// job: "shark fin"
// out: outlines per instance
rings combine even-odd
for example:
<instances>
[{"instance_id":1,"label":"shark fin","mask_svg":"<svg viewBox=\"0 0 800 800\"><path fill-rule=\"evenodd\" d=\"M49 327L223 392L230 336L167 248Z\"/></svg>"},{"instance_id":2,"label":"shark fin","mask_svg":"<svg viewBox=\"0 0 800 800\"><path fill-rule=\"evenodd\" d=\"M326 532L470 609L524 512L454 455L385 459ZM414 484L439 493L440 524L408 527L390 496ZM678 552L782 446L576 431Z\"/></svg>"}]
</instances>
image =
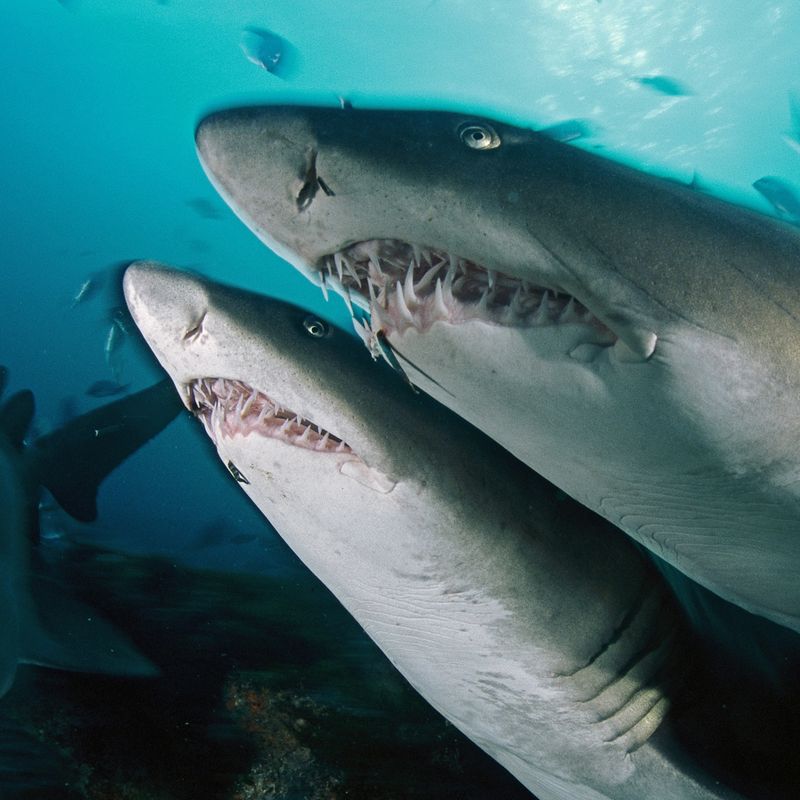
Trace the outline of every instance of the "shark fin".
<instances>
[{"instance_id":1,"label":"shark fin","mask_svg":"<svg viewBox=\"0 0 800 800\"><path fill-rule=\"evenodd\" d=\"M30 585L33 601L21 621L21 662L63 670L135 677L153 677L159 674L158 668L135 648L128 638L98 614L96 610L76 598L67 590L54 581L37 574L31 574Z\"/></svg>"},{"instance_id":2,"label":"shark fin","mask_svg":"<svg viewBox=\"0 0 800 800\"><path fill-rule=\"evenodd\" d=\"M75 418L59 429L36 440L27 453L34 474L40 483L48 489L64 510L81 522L91 522L97 518L96 494L102 481L122 462L169 424L183 407L171 381L166 379L151 387L108 404Z\"/></svg>"},{"instance_id":3,"label":"shark fin","mask_svg":"<svg viewBox=\"0 0 800 800\"><path fill-rule=\"evenodd\" d=\"M22 390L11 396L0 408L0 432L4 433L15 447L20 451L34 415L35 407L33 395L30 390Z\"/></svg>"}]
</instances>

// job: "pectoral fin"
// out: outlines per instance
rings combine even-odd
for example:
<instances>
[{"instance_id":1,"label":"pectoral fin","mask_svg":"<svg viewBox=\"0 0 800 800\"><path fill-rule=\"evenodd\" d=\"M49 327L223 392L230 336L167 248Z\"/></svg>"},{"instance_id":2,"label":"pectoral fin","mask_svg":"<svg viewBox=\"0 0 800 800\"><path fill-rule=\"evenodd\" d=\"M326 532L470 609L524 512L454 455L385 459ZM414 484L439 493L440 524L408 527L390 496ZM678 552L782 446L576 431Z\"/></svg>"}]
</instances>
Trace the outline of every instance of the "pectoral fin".
<instances>
[{"instance_id":1,"label":"pectoral fin","mask_svg":"<svg viewBox=\"0 0 800 800\"><path fill-rule=\"evenodd\" d=\"M64 510L81 522L91 522L97 518L96 494L101 483L116 467L169 424L183 407L171 381L165 380L149 388L91 411L72 420L61 428L40 438L32 445L27 454L34 475L52 494Z\"/></svg>"}]
</instances>

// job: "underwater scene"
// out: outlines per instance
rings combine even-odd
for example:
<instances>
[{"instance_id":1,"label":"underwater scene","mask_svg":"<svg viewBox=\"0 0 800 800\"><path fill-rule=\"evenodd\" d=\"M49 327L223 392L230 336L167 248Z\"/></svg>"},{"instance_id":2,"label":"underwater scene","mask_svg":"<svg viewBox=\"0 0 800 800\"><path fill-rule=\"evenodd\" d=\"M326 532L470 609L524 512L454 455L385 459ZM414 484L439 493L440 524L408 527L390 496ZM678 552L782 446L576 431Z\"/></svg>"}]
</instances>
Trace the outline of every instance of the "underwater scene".
<instances>
[{"instance_id":1,"label":"underwater scene","mask_svg":"<svg viewBox=\"0 0 800 800\"><path fill-rule=\"evenodd\" d=\"M800 249L800 5L788 0L751 4L680 0L411 0L396 3L311 0L1 0L7 40L2 52L3 257L0 296L0 800L523 800L793 800L800 784Z\"/></svg>"}]
</instances>

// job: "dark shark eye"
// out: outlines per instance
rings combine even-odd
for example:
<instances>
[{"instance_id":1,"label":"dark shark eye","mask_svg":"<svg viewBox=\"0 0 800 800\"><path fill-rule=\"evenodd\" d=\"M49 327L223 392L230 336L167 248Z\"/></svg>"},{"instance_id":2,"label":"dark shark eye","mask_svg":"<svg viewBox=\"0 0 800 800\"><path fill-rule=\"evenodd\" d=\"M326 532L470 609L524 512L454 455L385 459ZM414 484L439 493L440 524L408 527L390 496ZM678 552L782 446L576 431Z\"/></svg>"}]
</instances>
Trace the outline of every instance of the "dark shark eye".
<instances>
[{"instance_id":1,"label":"dark shark eye","mask_svg":"<svg viewBox=\"0 0 800 800\"><path fill-rule=\"evenodd\" d=\"M329 331L329 326L321 320L313 316L309 315L303 321L303 326L310 335L316 338L323 338Z\"/></svg>"},{"instance_id":2,"label":"dark shark eye","mask_svg":"<svg viewBox=\"0 0 800 800\"><path fill-rule=\"evenodd\" d=\"M484 123L474 122L469 122L461 125L458 130L458 134L463 144L472 149L479 150L484 150L495 149L501 145L501 140L498 134L488 125Z\"/></svg>"}]
</instances>

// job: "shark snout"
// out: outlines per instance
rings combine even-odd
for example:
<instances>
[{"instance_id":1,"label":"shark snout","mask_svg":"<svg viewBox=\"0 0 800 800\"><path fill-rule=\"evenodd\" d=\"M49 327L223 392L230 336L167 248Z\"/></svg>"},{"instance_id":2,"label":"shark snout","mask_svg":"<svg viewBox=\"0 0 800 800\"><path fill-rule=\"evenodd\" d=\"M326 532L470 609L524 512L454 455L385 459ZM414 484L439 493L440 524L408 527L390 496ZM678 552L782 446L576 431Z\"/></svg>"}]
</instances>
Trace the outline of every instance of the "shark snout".
<instances>
[{"instance_id":1,"label":"shark snout","mask_svg":"<svg viewBox=\"0 0 800 800\"><path fill-rule=\"evenodd\" d=\"M153 261L133 262L126 270L123 279L123 291L129 309L138 328L164 367L175 380L187 369L186 355L187 346L193 342L203 330L203 325L208 309L208 297L201 284L190 274L168 269Z\"/></svg>"},{"instance_id":2,"label":"shark snout","mask_svg":"<svg viewBox=\"0 0 800 800\"><path fill-rule=\"evenodd\" d=\"M280 194L279 189L287 189L293 196L296 182L301 186L306 181L316 148L316 138L309 118L295 110L278 106L255 109L241 109L213 113L201 120L195 134L197 152L201 163L214 184L224 192L229 191L235 186L240 190L258 192L262 195Z\"/></svg>"},{"instance_id":3,"label":"shark snout","mask_svg":"<svg viewBox=\"0 0 800 800\"><path fill-rule=\"evenodd\" d=\"M294 263L293 253L303 251L303 232L307 233L309 213L317 208L319 199L334 193L327 183L327 177L318 173L318 142L314 114L301 110L276 105L272 107L237 109L213 113L200 121L195 134L198 157L211 183L237 214L276 253Z\"/></svg>"}]
</instances>

